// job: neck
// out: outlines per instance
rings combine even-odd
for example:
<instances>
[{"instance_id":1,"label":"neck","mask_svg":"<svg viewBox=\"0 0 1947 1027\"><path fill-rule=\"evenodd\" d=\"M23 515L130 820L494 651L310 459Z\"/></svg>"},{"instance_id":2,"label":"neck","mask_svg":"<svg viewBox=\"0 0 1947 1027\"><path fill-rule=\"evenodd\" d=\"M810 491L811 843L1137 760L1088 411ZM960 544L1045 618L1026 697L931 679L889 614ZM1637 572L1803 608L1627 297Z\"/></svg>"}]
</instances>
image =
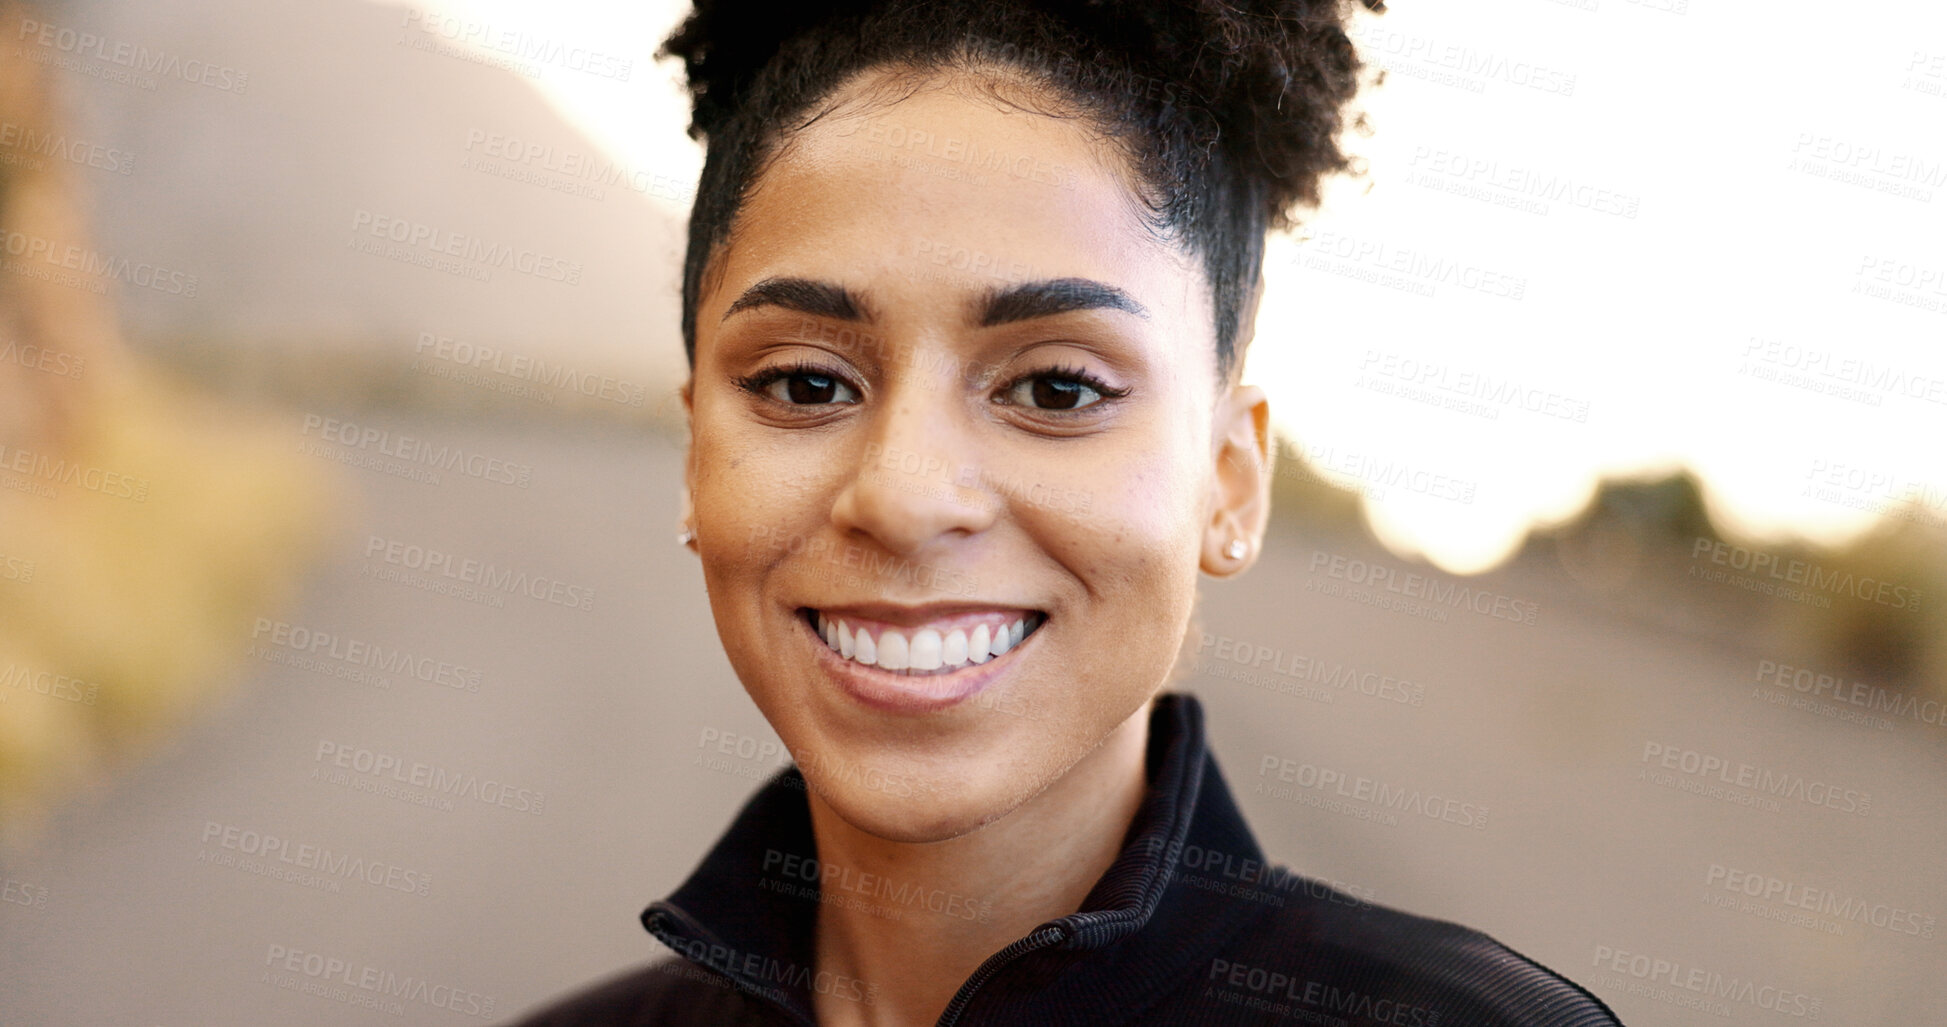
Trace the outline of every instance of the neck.
<instances>
[{"instance_id":1,"label":"neck","mask_svg":"<svg viewBox=\"0 0 1947 1027\"><path fill-rule=\"evenodd\" d=\"M856 904L829 896L819 906L816 935L817 969L869 983L873 990L870 1004L822 993L814 1000L818 1022L825 1027L876 1027L936 1022L960 986L988 957L1047 921L1076 912L1094 885L1114 862L1146 791L1145 759L1151 703L1143 706L1055 783L1007 815L962 837L933 843L897 843L857 830L811 794L812 827L821 864L887 878L896 888L925 895L928 900L890 910L862 895Z\"/></svg>"}]
</instances>

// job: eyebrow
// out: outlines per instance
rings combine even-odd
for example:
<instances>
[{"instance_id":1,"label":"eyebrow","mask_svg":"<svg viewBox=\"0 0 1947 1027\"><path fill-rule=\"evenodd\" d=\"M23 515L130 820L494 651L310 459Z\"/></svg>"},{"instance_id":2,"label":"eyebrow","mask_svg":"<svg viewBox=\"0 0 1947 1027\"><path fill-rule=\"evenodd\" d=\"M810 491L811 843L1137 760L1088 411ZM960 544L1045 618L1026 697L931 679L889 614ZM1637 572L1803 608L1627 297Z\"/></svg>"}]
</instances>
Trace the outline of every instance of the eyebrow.
<instances>
[{"instance_id":1,"label":"eyebrow","mask_svg":"<svg viewBox=\"0 0 1947 1027\"><path fill-rule=\"evenodd\" d=\"M1150 316L1146 308L1119 288L1092 279L1067 277L991 287L975 301L972 323L987 327L1090 309L1114 309L1145 319ZM798 277L772 277L754 284L736 299L725 312L723 320L743 310L766 306L775 306L809 315L851 322L870 322L869 305L842 285Z\"/></svg>"},{"instance_id":2,"label":"eyebrow","mask_svg":"<svg viewBox=\"0 0 1947 1027\"><path fill-rule=\"evenodd\" d=\"M761 281L750 287L731 304L724 314L722 321L743 310L772 305L814 316L846 321L868 320L861 312L863 305L842 285L796 277L773 277Z\"/></svg>"},{"instance_id":3,"label":"eyebrow","mask_svg":"<svg viewBox=\"0 0 1947 1027\"><path fill-rule=\"evenodd\" d=\"M977 323L984 327L1090 309L1116 309L1147 320L1149 313L1143 306L1118 288L1092 279L1070 277L1028 282L1006 287L997 286L989 290L980 302Z\"/></svg>"}]
</instances>

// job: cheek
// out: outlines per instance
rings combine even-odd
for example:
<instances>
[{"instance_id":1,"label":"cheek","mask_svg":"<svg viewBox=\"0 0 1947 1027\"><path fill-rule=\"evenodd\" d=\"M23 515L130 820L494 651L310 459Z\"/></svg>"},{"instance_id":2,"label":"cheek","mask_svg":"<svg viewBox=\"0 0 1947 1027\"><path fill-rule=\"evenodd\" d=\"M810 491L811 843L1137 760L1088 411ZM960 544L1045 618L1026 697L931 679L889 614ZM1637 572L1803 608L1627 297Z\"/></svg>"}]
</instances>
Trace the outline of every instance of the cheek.
<instances>
[{"instance_id":1,"label":"cheek","mask_svg":"<svg viewBox=\"0 0 1947 1027\"><path fill-rule=\"evenodd\" d=\"M1199 480L1181 454L1164 443L1124 460L1100 461L1101 471L1084 477L1071 471L1067 486L1087 493L1090 513L1058 519L1044 511L1034 531L1043 546L1081 580L1089 598L1074 609L1073 634L1069 636L1071 669L1098 686L1066 699L1080 707L1113 707L1116 713L1164 680L1177 655L1195 597L1201 541Z\"/></svg>"},{"instance_id":2,"label":"cheek","mask_svg":"<svg viewBox=\"0 0 1947 1027\"><path fill-rule=\"evenodd\" d=\"M752 448L737 430L699 419L693 444L697 471L692 493L705 586L726 649L738 648L743 633L759 628L750 618L760 596L761 583L771 568L787 557L796 538L803 538L805 528L794 521L779 489L764 484L770 473L763 451Z\"/></svg>"},{"instance_id":3,"label":"cheek","mask_svg":"<svg viewBox=\"0 0 1947 1027\"><path fill-rule=\"evenodd\" d=\"M1159 441L1122 457L1085 460L1082 465L1100 470L1086 471L1071 466L1050 480L1061 482L1062 496L1070 513L1038 509L1038 535L1102 591L1115 591L1119 580L1134 589L1154 589L1159 581L1180 577L1186 569L1194 576L1205 483L1175 446Z\"/></svg>"},{"instance_id":4,"label":"cheek","mask_svg":"<svg viewBox=\"0 0 1947 1027\"><path fill-rule=\"evenodd\" d=\"M699 421L693 443L697 470L693 494L700 531L709 533L720 547L734 545L740 555L748 544L770 541L783 543L812 529L818 513L813 469L819 464L805 453L792 454L755 436L747 427Z\"/></svg>"}]
</instances>

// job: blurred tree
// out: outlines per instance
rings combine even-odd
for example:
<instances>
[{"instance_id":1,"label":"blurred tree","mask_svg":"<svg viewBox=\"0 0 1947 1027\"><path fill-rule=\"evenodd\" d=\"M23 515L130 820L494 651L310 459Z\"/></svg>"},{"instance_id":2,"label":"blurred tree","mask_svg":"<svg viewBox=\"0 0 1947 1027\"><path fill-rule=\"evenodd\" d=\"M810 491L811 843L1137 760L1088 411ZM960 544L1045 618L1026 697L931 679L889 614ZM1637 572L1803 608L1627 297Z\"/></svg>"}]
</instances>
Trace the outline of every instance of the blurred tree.
<instances>
[{"instance_id":1,"label":"blurred tree","mask_svg":"<svg viewBox=\"0 0 1947 1027\"><path fill-rule=\"evenodd\" d=\"M104 277L62 266L70 246L89 252L68 163L58 155L63 138L48 65L0 50L0 120L10 131L0 148L0 436L0 841L22 844L62 796L126 762L220 692L249 643L251 625L290 597L327 526L334 491L318 469L297 461L291 447L262 420L183 393L136 360L121 343ZM33 10L13 0L0 0L0 34L16 40Z\"/></svg>"}]
</instances>

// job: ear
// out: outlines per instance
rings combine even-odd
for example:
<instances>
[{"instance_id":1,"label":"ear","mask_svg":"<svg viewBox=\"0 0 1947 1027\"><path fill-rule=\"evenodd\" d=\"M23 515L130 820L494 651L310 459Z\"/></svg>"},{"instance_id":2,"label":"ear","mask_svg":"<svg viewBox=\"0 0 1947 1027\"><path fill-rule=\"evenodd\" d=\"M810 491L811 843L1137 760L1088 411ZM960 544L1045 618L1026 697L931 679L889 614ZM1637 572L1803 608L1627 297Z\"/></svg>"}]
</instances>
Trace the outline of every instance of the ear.
<instances>
[{"instance_id":1,"label":"ear","mask_svg":"<svg viewBox=\"0 0 1947 1027\"><path fill-rule=\"evenodd\" d=\"M1220 578L1237 575L1255 563L1268 523L1273 469L1268 399L1258 386L1238 384L1249 345L1254 338L1257 313L1266 286L1261 270L1253 293L1241 313L1230 381L1217 405L1213 421L1212 447L1213 473L1200 565L1204 572ZM1234 543L1243 543L1242 553L1235 553Z\"/></svg>"},{"instance_id":2,"label":"ear","mask_svg":"<svg viewBox=\"0 0 1947 1027\"><path fill-rule=\"evenodd\" d=\"M1272 462L1270 449L1268 400L1259 386L1237 385L1228 388L1216 414L1210 511L1205 527L1200 566L1204 572L1220 578L1234 576L1251 566L1261 550L1270 510ZM1233 555L1233 542L1243 542L1243 552Z\"/></svg>"},{"instance_id":3,"label":"ear","mask_svg":"<svg viewBox=\"0 0 1947 1027\"><path fill-rule=\"evenodd\" d=\"M696 539L696 521L692 496L696 478L696 455L693 398L694 376L685 380L680 389L680 397L685 411L686 435L684 466L684 480L681 495L681 512L679 526L679 538L685 546L695 552L699 552Z\"/></svg>"}]
</instances>

